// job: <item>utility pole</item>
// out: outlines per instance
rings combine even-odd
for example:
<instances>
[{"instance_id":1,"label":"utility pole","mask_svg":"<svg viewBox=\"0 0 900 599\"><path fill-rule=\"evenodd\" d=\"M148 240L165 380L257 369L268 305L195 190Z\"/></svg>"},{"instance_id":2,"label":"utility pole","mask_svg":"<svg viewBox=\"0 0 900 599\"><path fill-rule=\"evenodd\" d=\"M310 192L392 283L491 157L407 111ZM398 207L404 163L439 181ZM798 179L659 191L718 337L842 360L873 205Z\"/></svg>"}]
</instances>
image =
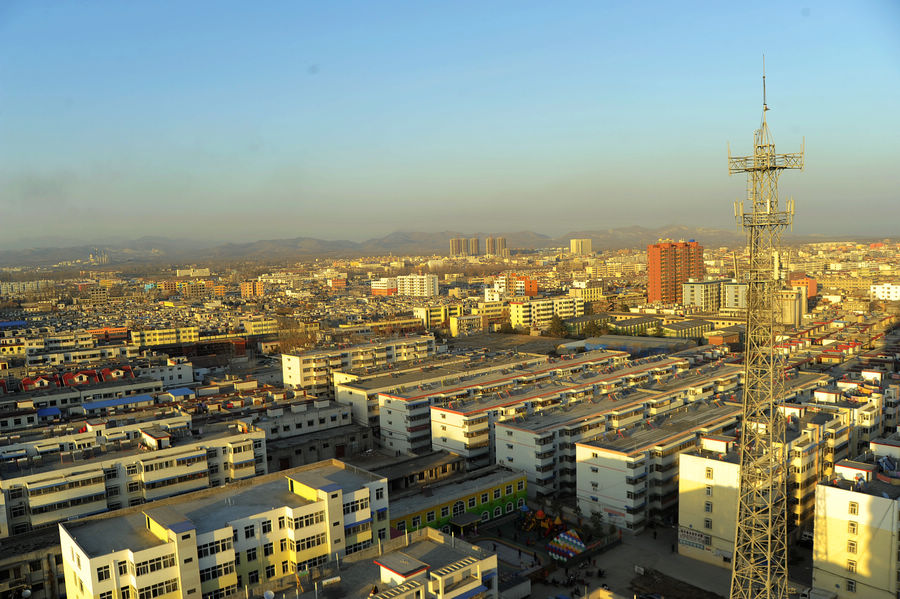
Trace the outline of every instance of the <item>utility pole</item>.
<instances>
[{"instance_id":1,"label":"utility pole","mask_svg":"<svg viewBox=\"0 0 900 599\"><path fill-rule=\"evenodd\" d=\"M740 481L730 599L788 599L787 555L787 505L785 439L785 422L777 407L783 396L783 366L773 347L776 321L776 295L779 285L776 266L782 231L793 223L793 201L789 200L783 210L779 205L777 182L782 169L803 169L803 152L778 155L766 122L765 69L763 64L763 110L761 127L754 133L754 153L750 156L732 157L729 150L729 174L748 173L747 200L735 202L735 215L738 223L747 233L749 249L746 338L744 358L745 380L743 392L740 449Z\"/></svg>"}]
</instances>

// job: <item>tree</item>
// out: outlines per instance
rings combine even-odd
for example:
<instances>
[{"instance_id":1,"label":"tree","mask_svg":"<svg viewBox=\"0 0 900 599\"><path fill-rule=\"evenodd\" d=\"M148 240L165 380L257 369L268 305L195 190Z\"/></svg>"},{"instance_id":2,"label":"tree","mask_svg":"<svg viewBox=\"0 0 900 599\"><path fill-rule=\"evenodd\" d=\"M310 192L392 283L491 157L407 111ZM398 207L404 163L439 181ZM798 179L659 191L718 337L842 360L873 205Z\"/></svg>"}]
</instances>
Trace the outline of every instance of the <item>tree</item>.
<instances>
[{"instance_id":1,"label":"tree","mask_svg":"<svg viewBox=\"0 0 900 599\"><path fill-rule=\"evenodd\" d=\"M586 337L593 337L602 335L603 333L600 326L597 321L593 320L586 324L583 330L583 335Z\"/></svg>"},{"instance_id":2,"label":"tree","mask_svg":"<svg viewBox=\"0 0 900 599\"><path fill-rule=\"evenodd\" d=\"M548 330L550 336L557 337L564 337L568 335L568 330L565 324L561 318L557 315L553 315L551 319L550 324Z\"/></svg>"}]
</instances>

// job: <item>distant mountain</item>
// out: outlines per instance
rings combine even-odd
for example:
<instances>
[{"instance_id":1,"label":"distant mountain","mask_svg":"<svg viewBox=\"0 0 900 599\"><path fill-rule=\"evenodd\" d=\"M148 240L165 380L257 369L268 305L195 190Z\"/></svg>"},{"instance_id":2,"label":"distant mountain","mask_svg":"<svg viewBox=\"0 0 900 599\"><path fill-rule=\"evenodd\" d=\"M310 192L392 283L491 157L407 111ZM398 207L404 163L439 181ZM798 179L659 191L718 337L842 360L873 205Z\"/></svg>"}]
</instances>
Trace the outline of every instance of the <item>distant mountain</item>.
<instances>
[{"instance_id":1,"label":"distant mountain","mask_svg":"<svg viewBox=\"0 0 900 599\"><path fill-rule=\"evenodd\" d=\"M568 247L571 238L590 238L595 251L643 247L660 239L693 239L710 248L745 244L745 236L738 231L676 225L654 228L636 226L598 230L578 230L556 238L531 231L476 233L463 233L456 231L426 232L398 231L385 236L358 242L346 240L325 240L308 237L262 240L243 243L233 242L217 245L195 240L144 237L128 241L103 245L77 245L59 248L47 247L0 251L0 266L45 266L79 259L84 261L99 249L107 253L111 264L151 262L182 263L200 263L208 261L259 261L278 262L317 256L412 255L446 254L449 249L449 240L456 237L479 237L482 251L487 236L505 236L508 249L536 249L550 247ZM831 236L785 236L786 243L797 243L838 238Z\"/></svg>"}]
</instances>

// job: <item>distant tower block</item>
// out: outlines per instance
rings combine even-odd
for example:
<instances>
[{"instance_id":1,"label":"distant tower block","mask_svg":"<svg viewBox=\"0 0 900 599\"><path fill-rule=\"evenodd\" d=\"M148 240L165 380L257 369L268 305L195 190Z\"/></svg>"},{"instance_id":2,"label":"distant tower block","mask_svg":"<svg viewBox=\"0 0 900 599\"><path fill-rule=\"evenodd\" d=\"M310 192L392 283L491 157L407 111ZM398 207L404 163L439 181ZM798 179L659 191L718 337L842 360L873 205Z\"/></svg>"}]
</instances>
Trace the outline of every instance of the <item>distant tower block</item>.
<instances>
[{"instance_id":1,"label":"distant tower block","mask_svg":"<svg viewBox=\"0 0 900 599\"><path fill-rule=\"evenodd\" d=\"M479 248L480 242L479 238L476 237L468 239L468 256L478 256L480 253Z\"/></svg>"},{"instance_id":2,"label":"distant tower block","mask_svg":"<svg viewBox=\"0 0 900 599\"><path fill-rule=\"evenodd\" d=\"M785 442L785 421L775 406L783 396L783 366L773 347L776 322L776 297L779 291L778 268L775 259L781 247L781 232L793 222L793 202L789 200L784 210L780 209L777 189L778 177L783 169L803 169L803 151L792 154L777 154L766 122L765 77L763 73L763 106L762 123L754 136L754 155L733 158L729 153L729 173L748 173L747 200L735 203L735 216L747 233L750 257L747 297L748 308L744 362L745 366L740 451L740 482L730 599L784 599L788 598L787 553L787 497L784 448Z\"/></svg>"}]
</instances>

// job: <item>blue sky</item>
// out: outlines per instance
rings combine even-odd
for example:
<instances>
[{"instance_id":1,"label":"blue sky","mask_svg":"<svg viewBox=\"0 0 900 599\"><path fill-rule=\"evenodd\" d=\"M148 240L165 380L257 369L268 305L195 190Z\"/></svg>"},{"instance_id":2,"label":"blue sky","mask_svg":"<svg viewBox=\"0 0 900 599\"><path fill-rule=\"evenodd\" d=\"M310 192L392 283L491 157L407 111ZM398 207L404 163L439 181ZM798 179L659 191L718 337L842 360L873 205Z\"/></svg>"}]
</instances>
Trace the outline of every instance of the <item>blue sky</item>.
<instances>
[{"instance_id":1,"label":"blue sky","mask_svg":"<svg viewBox=\"0 0 900 599\"><path fill-rule=\"evenodd\" d=\"M398 230L508 231L530 229L550 234L633 225L693 224L731 228L733 200L745 193L744 179L726 176L726 142L735 153L749 153L761 106L761 56L766 53L771 128L780 151L796 151L806 136L807 170L782 176L782 192L797 201L796 230L802 233L896 235L900 167L900 2L653 3L571 2L38 2L0 1L0 245L31 245L44 238L59 241L164 235L237 240L297 236L362 239Z\"/></svg>"}]
</instances>

